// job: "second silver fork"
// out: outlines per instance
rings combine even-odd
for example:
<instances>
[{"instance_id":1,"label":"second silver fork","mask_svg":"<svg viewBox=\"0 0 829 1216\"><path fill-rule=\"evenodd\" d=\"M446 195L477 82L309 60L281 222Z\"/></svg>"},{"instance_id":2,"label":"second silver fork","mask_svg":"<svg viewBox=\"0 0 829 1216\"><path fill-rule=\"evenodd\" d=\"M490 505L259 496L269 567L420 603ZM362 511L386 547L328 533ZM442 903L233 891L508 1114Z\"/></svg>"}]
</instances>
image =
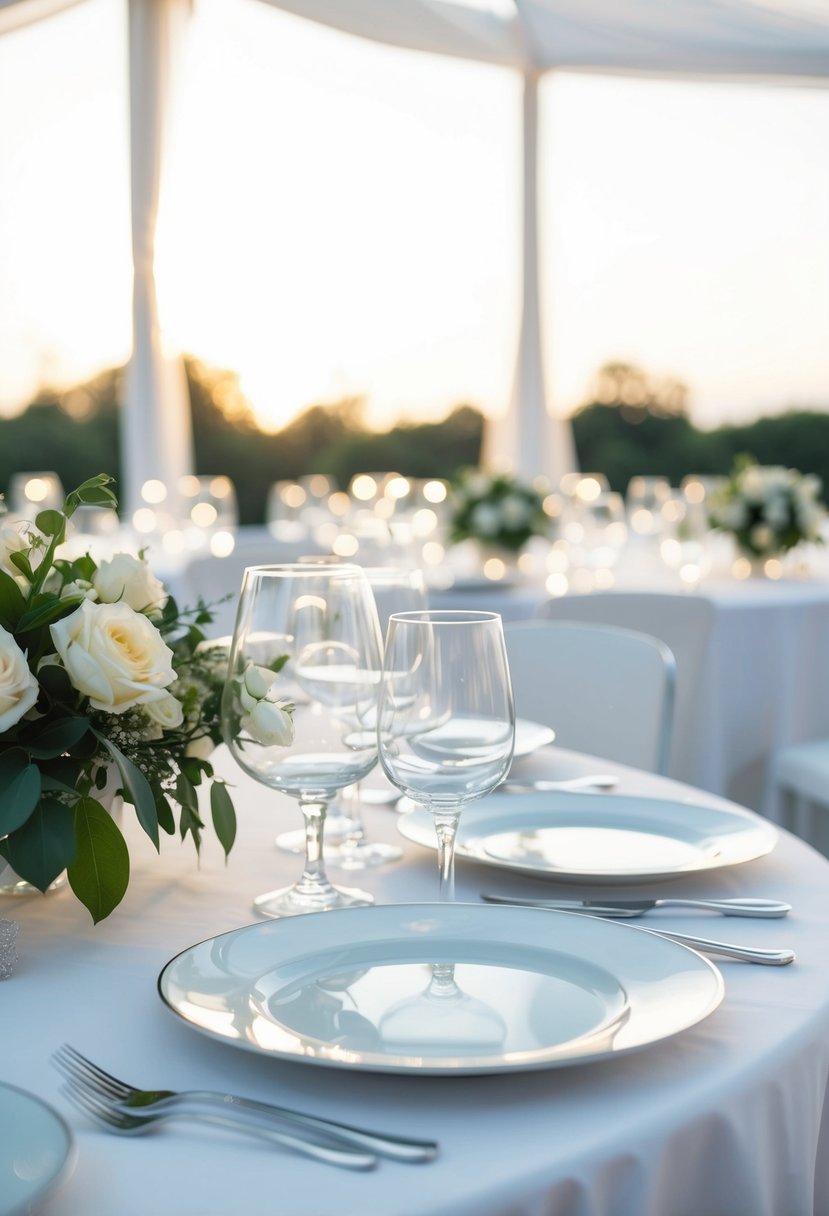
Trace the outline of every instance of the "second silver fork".
<instances>
[{"instance_id":1,"label":"second silver fork","mask_svg":"<svg viewBox=\"0 0 829 1216\"><path fill-rule=\"evenodd\" d=\"M53 1055L53 1062L70 1082L114 1110L136 1117L167 1113L218 1114L254 1128L263 1126L266 1130L284 1127L320 1134L341 1145L347 1145L403 1162L428 1162L437 1155L438 1145L434 1142L395 1136L251 1099L209 1091L140 1090L106 1072L69 1045L65 1044Z\"/></svg>"}]
</instances>

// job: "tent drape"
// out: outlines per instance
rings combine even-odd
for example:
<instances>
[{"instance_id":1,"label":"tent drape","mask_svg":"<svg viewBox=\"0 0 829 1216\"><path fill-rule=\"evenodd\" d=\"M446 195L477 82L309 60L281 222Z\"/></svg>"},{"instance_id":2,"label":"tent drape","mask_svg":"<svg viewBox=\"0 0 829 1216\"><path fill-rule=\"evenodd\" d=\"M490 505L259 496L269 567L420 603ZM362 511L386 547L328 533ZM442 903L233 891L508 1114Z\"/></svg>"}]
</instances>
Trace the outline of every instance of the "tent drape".
<instances>
[{"instance_id":1,"label":"tent drape","mask_svg":"<svg viewBox=\"0 0 829 1216\"><path fill-rule=\"evenodd\" d=\"M84 0L0 0L0 35L16 30L75 6Z\"/></svg>"},{"instance_id":2,"label":"tent drape","mask_svg":"<svg viewBox=\"0 0 829 1216\"><path fill-rule=\"evenodd\" d=\"M180 59L180 43L190 11L190 0L129 0L129 37L132 230L134 271L133 302L134 343L124 391L122 435L123 500L129 514L141 505L141 488L148 479L161 480L174 498L180 478L193 470L192 431L187 384L182 359L166 355L159 324L154 265L156 227L174 70Z\"/></svg>"}]
</instances>

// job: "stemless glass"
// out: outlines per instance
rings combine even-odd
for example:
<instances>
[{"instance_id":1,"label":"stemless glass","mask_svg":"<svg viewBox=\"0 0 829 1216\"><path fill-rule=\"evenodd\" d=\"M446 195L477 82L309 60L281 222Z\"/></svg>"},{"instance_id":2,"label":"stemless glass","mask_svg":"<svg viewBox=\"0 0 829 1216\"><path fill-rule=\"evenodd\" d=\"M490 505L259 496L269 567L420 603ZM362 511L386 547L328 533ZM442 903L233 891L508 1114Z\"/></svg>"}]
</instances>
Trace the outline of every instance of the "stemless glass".
<instances>
[{"instance_id":1,"label":"stemless glass","mask_svg":"<svg viewBox=\"0 0 829 1216\"><path fill-rule=\"evenodd\" d=\"M427 610L392 614L389 621L378 710L378 738L380 762L387 776L403 793L432 812L437 834L441 901L454 898L454 843L461 811L466 804L491 792L506 776L513 756L515 721L513 700L501 618L496 612Z\"/></svg>"},{"instance_id":2,"label":"stemless glass","mask_svg":"<svg viewBox=\"0 0 829 1216\"><path fill-rule=\"evenodd\" d=\"M323 859L323 830L328 803L339 790L361 780L377 762L375 723L381 668L381 638L372 592L363 571L354 565L285 565L250 567L245 571L222 703L223 737L243 770L268 787L297 798L305 819L306 858L304 872L296 885L259 896L253 903L259 913L274 917L370 903L373 897L362 891L335 888L326 877Z\"/></svg>"}]
</instances>

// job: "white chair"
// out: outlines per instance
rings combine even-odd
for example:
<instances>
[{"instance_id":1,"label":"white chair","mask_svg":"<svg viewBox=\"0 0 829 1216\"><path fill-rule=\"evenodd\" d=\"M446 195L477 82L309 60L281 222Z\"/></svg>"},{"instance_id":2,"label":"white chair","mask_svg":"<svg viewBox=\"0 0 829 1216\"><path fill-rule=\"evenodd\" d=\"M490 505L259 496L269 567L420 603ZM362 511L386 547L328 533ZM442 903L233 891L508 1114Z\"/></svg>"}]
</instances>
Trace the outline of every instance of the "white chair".
<instances>
[{"instance_id":1,"label":"white chair","mask_svg":"<svg viewBox=\"0 0 829 1216\"><path fill-rule=\"evenodd\" d=\"M658 639L665 644L673 655L676 668L676 689L673 716L673 740L667 772L678 780L692 781L696 770L692 762L702 714L712 711L702 704L702 681L716 615L714 605L702 595L620 591L558 597L545 602L538 611L538 617L548 620L565 620L607 625L637 631Z\"/></svg>"},{"instance_id":2,"label":"white chair","mask_svg":"<svg viewBox=\"0 0 829 1216\"><path fill-rule=\"evenodd\" d=\"M772 778L777 795L777 819L782 826L793 832L825 855L829 857L829 738L793 744L777 750L772 759Z\"/></svg>"},{"instance_id":3,"label":"white chair","mask_svg":"<svg viewBox=\"0 0 829 1216\"><path fill-rule=\"evenodd\" d=\"M598 625L563 622L530 621L505 624L504 628L517 715L554 727L558 745L650 771L665 773L669 757L674 689L674 660L668 647L658 640L638 632Z\"/></svg>"}]
</instances>

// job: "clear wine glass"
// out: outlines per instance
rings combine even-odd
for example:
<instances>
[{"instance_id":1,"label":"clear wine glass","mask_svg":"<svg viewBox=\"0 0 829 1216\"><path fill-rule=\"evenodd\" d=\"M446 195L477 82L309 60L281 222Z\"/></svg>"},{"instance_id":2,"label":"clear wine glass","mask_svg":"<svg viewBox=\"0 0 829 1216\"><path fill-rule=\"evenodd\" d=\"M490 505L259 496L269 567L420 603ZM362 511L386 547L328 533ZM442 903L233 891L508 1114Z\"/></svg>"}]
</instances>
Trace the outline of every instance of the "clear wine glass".
<instances>
[{"instance_id":1,"label":"clear wine glass","mask_svg":"<svg viewBox=\"0 0 829 1216\"><path fill-rule=\"evenodd\" d=\"M350 821L351 827L345 837L329 850L329 863L338 867L354 871L388 863L401 858L403 850L398 846L369 840L363 824L362 811L363 804L397 802L400 793L395 789L367 789L364 783L357 783L340 793L338 800L339 806ZM386 629L392 613L426 610L427 596L423 573L417 568L383 567L362 567L374 594L382 634Z\"/></svg>"},{"instance_id":2,"label":"clear wine glass","mask_svg":"<svg viewBox=\"0 0 829 1216\"><path fill-rule=\"evenodd\" d=\"M441 902L454 899L454 845L460 815L465 804L491 792L504 779L513 757L515 724L513 700L501 619L494 612L424 611L393 614L389 620L378 712L379 755L384 771L400 791L432 812L437 835ZM378 1029L385 1040L401 1045L428 1042L476 1042L483 1048L501 1043L507 1029L496 1009L462 991L455 980L455 962L440 961L431 965L429 985L421 994L398 1001L382 1017Z\"/></svg>"},{"instance_id":3,"label":"clear wine glass","mask_svg":"<svg viewBox=\"0 0 829 1216\"><path fill-rule=\"evenodd\" d=\"M515 715L501 617L496 613L475 611L424 610L390 615L378 709L379 759L388 778L409 798L427 808L433 815L437 834L441 900L454 898L454 843L462 807L496 789L509 770L514 748Z\"/></svg>"},{"instance_id":4,"label":"clear wine glass","mask_svg":"<svg viewBox=\"0 0 829 1216\"><path fill-rule=\"evenodd\" d=\"M335 888L326 877L323 858L323 835L327 805L338 791L361 780L377 762L375 721L381 670L381 637L372 591L362 570L354 565L286 565L249 567L244 575L222 704L223 734L232 753L245 772L266 786L297 798L305 819L306 854L304 871L296 885L259 896L253 905L262 915L278 917L374 902L366 892Z\"/></svg>"}]
</instances>

